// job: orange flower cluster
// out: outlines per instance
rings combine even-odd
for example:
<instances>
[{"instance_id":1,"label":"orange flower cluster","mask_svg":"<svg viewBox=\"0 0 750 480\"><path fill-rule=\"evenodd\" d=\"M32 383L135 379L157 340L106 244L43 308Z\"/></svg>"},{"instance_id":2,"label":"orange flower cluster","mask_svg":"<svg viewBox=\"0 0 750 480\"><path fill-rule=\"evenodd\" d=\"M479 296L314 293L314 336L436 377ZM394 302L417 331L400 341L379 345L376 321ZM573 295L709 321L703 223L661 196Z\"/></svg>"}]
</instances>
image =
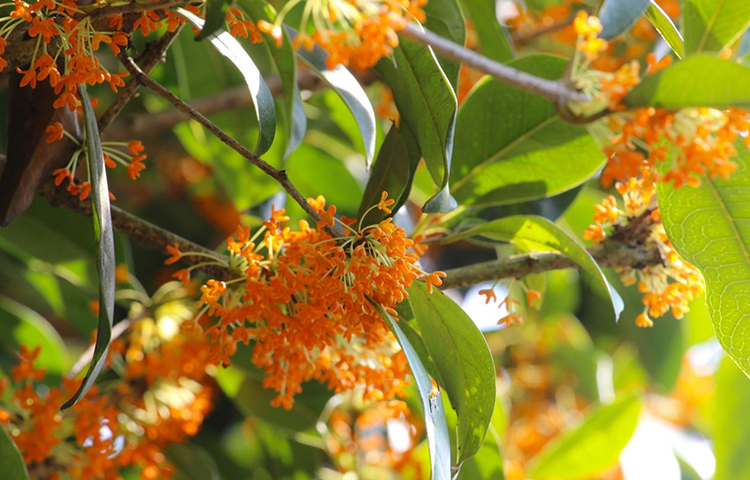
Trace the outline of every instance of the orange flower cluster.
<instances>
[{"instance_id":1,"label":"orange flower cluster","mask_svg":"<svg viewBox=\"0 0 750 480\"><path fill-rule=\"evenodd\" d=\"M498 303L498 309L505 307L507 314L498 320L498 325L502 325L509 327L515 323L519 324L523 323L523 318L518 312L518 308L521 303L517 300L513 299L510 293L503 301ZM533 307L537 302L541 300L542 294L538 291L524 286L526 302L529 307ZM495 284L491 288L480 290L478 293L485 296L486 300L485 305L491 302L497 302L497 297L494 290ZM511 292L516 281L512 281L507 291Z\"/></svg>"},{"instance_id":2,"label":"orange flower cluster","mask_svg":"<svg viewBox=\"0 0 750 480\"><path fill-rule=\"evenodd\" d=\"M388 219L371 226L355 225L356 220L335 218L336 206L325 207L325 198L308 200L321 217L315 229L302 219L296 232L282 225L289 219L283 210L274 210L270 219L252 236L248 227L239 227L236 236L226 240L230 258L212 257L208 263L218 264L237 272L241 277L226 282L210 280L201 288L204 311L220 320L205 329L211 341L210 356L213 363L228 365L240 342L253 345L252 362L265 371L264 386L279 392L272 405L292 408L294 395L301 391L303 382L316 378L338 392L362 387L365 399L381 399L403 394L408 370L406 360L390 330L371 303L377 303L395 317L395 305L407 298L406 287L423 275L430 288L441 283L442 271L427 275L416 265L424 248ZM376 207L388 213L393 202L384 194ZM193 252L182 253L173 245L167 264ZM339 227L345 229L349 235L332 237L330 232ZM190 268L177 273L178 278L188 280Z\"/></svg>"},{"instance_id":3,"label":"orange flower cluster","mask_svg":"<svg viewBox=\"0 0 750 480\"><path fill-rule=\"evenodd\" d=\"M704 291L704 283L699 271L683 260L669 242L662 224L658 208L655 207L655 184L642 179L631 178L628 182L616 184L616 189L622 196L625 206L624 210L619 209L615 197L610 195L600 204L595 206L594 225L589 226L583 238L598 243L606 237L605 229L614 225L624 225L634 218L645 216L650 233L646 243L656 247L663 253L663 263L638 269L618 267L617 271L625 285L633 285L637 283L639 290L643 295L644 312L636 318L636 324L640 327L650 327L654 325L650 317L659 317L671 310L673 316L679 320L689 309L689 302Z\"/></svg>"},{"instance_id":4,"label":"orange flower cluster","mask_svg":"<svg viewBox=\"0 0 750 480\"><path fill-rule=\"evenodd\" d=\"M337 473L353 472L364 475L368 478L395 478L407 472L411 474L408 478L423 479L424 475L423 467L414 449L418 446L424 431L423 423L418 413L412 412L404 401L397 400L385 401L372 404L362 404L358 399L348 396L330 412L324 424L323 436L328 454L332 457Z\"/></svg>"},{"instance_id":5,"label":"orange flower cluster","mask_svg":"<svg viewBox=\"0 0 750 480\"><path fill-rule=\"evenodd\" d=\"M426 17L422 9L428 0L354 0L338 2L332 2L321 0L292 0L287 2L273 23L262 20L258 22L258 28L273 37L280 46L282 39L282 24L287 13L299 3L305 3L300 31L294 41L294 49L303 47L310 51L316 43L329 52L327 63L329 69L339 65L351 66L361 71L373 66L384 56L389 55L398 44L397 32L405 27L412 18L424 22ZM315 31L310 36L306 33L309 22L315 26Z\"/></svg>"},{"instance_id":6,"label":"orange flower cluster","mask_svg":"<svg viewBox=\"0 0 750 480\"><path fill-rule=\"evenodd\" d=\"M60 405L77 390L78 381L64 377L61 387L43 387L38 384L45 379L46 371L33 367L41 348L30 350L22 345L19 357L19 364L11 369L13 390L7 403L0 406L0 421L4 424L23 456L32 478L62 479L64 474L77 479L120 479L120 469L131 466L139 467L142 480L172 477L173 469L162 452L168 444L181 442L196 433L212 406L213 389L206 370L209 366L207 341L204 335L192 329L193 324L188 319L192 311L185 297L158 306L152 319L139 303L131 313L131 318L139 318L126 338L113 342L107 361L121 376L122 383L111 387L93 387L83 400L64 413L59 410ZM0 382L0 397L10 384Z\"/></svg>"},{"instance_id":7,"label":"orange flower cluster","mask_svg":"<svg viewBox=\"0 0 750 480\"><path fill-rule=\"evenodd\" d=\"M56 122L46 128L48 135L45 142L52 143L66 137L75 143L78 147L66 166L53 172L55 185L60 186L66 179L68 183L67 190L72 196L77 196L83 201L91 194L91 186L90 181L76 182L74 177L82 155L88 163L88 150L79 140L65 130L61 122ZM104 153L104 161L106 166L111 169L116 168L118 162L125 167L129 176L133 181L140 176L140 171L146 167L142 162L148 157L143 153L144 147L140 141L132 141L128 143L118 142L102 142L102 149ZM126 147L132 157L128 158L120 149ZM114 200L114 196L110 192L110 198Z\"/></svg>"}]
</instances>

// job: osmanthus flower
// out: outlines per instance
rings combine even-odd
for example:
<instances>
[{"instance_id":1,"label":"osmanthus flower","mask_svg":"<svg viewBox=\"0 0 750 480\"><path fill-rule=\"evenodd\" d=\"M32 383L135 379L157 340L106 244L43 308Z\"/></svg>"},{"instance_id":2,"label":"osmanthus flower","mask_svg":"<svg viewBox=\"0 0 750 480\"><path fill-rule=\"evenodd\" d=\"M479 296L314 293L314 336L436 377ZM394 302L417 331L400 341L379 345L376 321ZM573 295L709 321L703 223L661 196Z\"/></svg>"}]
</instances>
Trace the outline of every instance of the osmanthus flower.
<instances>
[{"instance_id":1,"label":"osmanthus flower","mask_svg":"<svg viewBox=\"0 0 750 480\"><path fill-rule=\"evenodd\" d=\"M91 193L90 181L76 182L74 177L82 157L88 162L88 151L85 145L71 133L66 131L60 122L56 122L46 128L48 135L45 142L50 143L61 140L65 137L72 141L78 147L67 164L53 172L55 184L59 187L64 181L68 181L67 191L72 195L77 196L82 200L86 199ZM106 168L115 169L118 163L125 167L129 177L134 180L140 177L140 173L145 167L142 162L148 157L143 153L144 147L140 141L132 141L128 143L120 142L102 142L102 147ZM129 155L123 152L126 147ZM110 192L110 199L114 198Z\"/></svg>"},{"instance_id":2,"label":"osmanthus flower","mask_svg":"<svg viewBox=\"0 0 750 480\"><path fill-rule=\"evenodd\" d=\"M750 114L742 109L685 108L674 111L653 107L625 110L620 101L641 81L640 64L635 61L625 64L612 74L589 68L602 49L596 34L599 30L598 21L582 12L576 18L575 26L579 35L578 54L572 70L571 81L592 100L588 102L575 102L567 105L573 113L581 117L590 117L605 113L610 113L591 130L606 145L603 149L608 161L601 175L601 183L607 188L617 181L626 182L632 178L639 178L646 182L672 182L676 187L698 185L700 175L727 178L737 167L731 159L737 154L735 143L741 139L746 145L750 145L750 138L744 134L750 127ZM646 57L646 75L652 75L668 67L671 63L670 55L658 60L652 53Z\"/></svg>"},{"instance_id":3,"label":"osmanthus flower","mask_svg":"<svg viewBox=\"0 0 750 480\"><path fill-rule=\"evenodd\" d=\"M516 281L512 280L507 288L508 294L499 304L495 289L500 281L496 282L489 288L481 290L477 293L486 297L485 305L491 302L498 303L498 308L501 309L505 308L506 314L499 319L497 324L509 327L515 324L519 324L523 323L523 318L518 309L522 303L514 298L512 294ZM541 300L542 296L541 292L528 287L524 284L521 284L525 294L526 303L528 307L533 307Z\"/></svg>"},{"instance_id":4,"label":"osmanthus flower","mask_svg":"<svg viewBox=\"0 0 750 480\"><path fill-rule=\"evenodd\" d=\"M366 400L377 400L402 395L407 384L408 364L395 339L372 304L376 303L396 317L396 305L407 298L406 288L420 277L431 285L440 285L442 272L427 274L418 266L420 246L389 219L373 225L357 224L355 220L335 217L335 206L325 207L325 198L309 199L321 218L315 227L301 219L296 231L284 225L289 219L283 210L273 210L271 217L253 234L248 227L239 226L236 235L226 240L229 257L207 256L204 265L219 264L238 275L229 281L209 280L201 289L206 318L200 323L210 341L210 359L216 364L229 365L241 342L251 346L253 363L265 371L264 386L279 392L271 404L292 408L294 396L302 390L302 382L314 379L324 383L337 392L359 389ZM180 252L173 246L168 263L196 252ZM390 202L385 194L374 208L388 209ZM184 279L195 266L177 274ZM345 233L330 234L340 229Z\"/></svg>"},{"instance_id":5,"label":"osmanthus flower","mask_svg":"<svg viewBox=\"0 0 750 480\"><path fill-rule=\"evenodd\" d=\"M310 51L316 43L329 52L327 63L329 68L339 65L349 65L359 70L363 70L373 66L384 56L389 55L398 44L397 32L402 29L413 19L424 21L426 17L422 9L428 0L307 0L290 0L282 8L273 23L262 20L258 22L258 28L273 37L277 43L281 44L283 32L282 25L288 13L299 4L304 4L299 35L294 40L294 48L304 47Z\"/></svg>"},{"instance_id":6,"label":"osmanthus flower","mask_svg":"<svg viewBox=\"0 0 750 480\"><path fill-rule=\"evenodd\" d=\"M643 296L644 311L634 320L639 327L652 327L653 323L651 317L658 318L670 311L676 319L681 319L689 310L689 303L704 290L704 283L700 272L681 258L667 238L655 200L656 188L652 181L632 178L626 182L616 184L617 192L621 195L625 208L620 210L614 196L609 196L600 204L595 206L594 223L584 233L584 238L598 243L606 238L606 230L616 225L625 225L635 218L642 218L650 232L645 243L662 251L663 260L661 264L649 266L639 269L621 267L616 269L625 285L636 285Z\"/></svg>"}]
</instances>

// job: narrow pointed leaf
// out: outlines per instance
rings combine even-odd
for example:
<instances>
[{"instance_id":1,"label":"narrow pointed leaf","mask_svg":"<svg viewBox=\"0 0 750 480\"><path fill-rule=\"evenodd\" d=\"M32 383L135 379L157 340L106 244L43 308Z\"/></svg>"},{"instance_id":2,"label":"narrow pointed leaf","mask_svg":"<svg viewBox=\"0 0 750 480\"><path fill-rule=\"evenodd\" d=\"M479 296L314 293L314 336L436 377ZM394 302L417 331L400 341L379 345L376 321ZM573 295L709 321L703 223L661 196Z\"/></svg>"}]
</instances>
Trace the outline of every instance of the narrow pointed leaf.
<instances>
[{"instance_id":1,"label":"narrow pointed leaf","mask_svg":"<svg viewBox=\"0 0 750 480\"><path fill-rule=\"evenodd\" d=\"M600 9L597 15L602 25L602 30L599 35L602 39L610 40L629 30L633 25L642 15L649 5L650 0L605 0Z\"/></svg>"},{"instance_id":2,"label":"narrow pointed leaf","mask_svg":"<svg viewBox=\"0 0 750 480\"><path fill-rule=\"evenodd\" d=\"M365 151L366 163L368 168L374 157L376 146L376 130L374 110L364 90L355 77L344 67L340 65L329 69L326 64L328 53L316 44L310 52L303 47L296 51L297 55L325 81L341 98L354 117L361 133ZM290 27L285 26L287 32L293 40L298 33Z\"/></svg>"},{"instance_id":3,"label":"narrow pointed leaf","mask_svg":"<svg viewBox=\"0 0 750 480\"><path fill-rule=\"evenodd\" d=\"M464 45L466 37L466 24L460 7L457 0L431 0L423 7L426 17L424 24L424 28L445 38L458 45ZM457 87L461 63L438 54L437 57L446 75L455 91Z\"/></svg>"},{"instance_id":4,"label":"narrow pointed leaf","mask_svg":"<svg viewBox=\"0 0 750 480\"><path fill-rule=\"evenodd\" d=\"M507 30L498 21L495 9L497 3L493 0L461 0L461 4L468 14L476 31L480 43L480 47L482 54L494 60L501 62L505 62L510 60L515 56L515 52Z\"/></svg>"},{"instance_id":5,"label":"narrow pointed leaf","mask_svg":"<svg viewBox=\"0 0 750 480\"><path fill-rule=\"evenodd\" d=\"M415 282L409 288L409 301L418 324L426 347L438 370L451 403L456 410L458 419L458 432L457 443L459 464L477 453L481 448L487 435L495 405L496 390L494 362L485 338L468 315L455 302L439 291L428 293L426 286L423 282Z\"/></svg>"},{"instance_id":6,"label":"narrow pointed leaf","mask_svg":"<svg viewBox=\"0 0 750 480\"><path fill-rule=\"evenodd\" d=\"M474 237L512 243L517 247L525 251L557 252L566 255L578 264L581 268L589 290L602 299L606 299L611 302L610 321L617 321L624 306L620 297L607 281L601 269L581 243L555 224L542 217L530 216L513 216L496 220L470 228L448 238L452 241Z\"/></svg>"},{"instance_id":7,"label":"narrow pointed leaf","mask_svg":"<svg viewBox=\"0 0 750 480\"><path fill-rule=\"evenodd\" d=\"M422 405L425 421L425 427L430 454L431 480L451 480L451 462L450 441L444 407L440 395L432 396L432 384L429 376L417 353L396 321L379 305L372 303L381 316L391 329L399 342L409 363Z\"/></svg>"},{"instance_id":8,"label":"narrow pointed leaf","mask_svg":"<svg viewBox=\"0 0 750 480\"><path fill-rule=\"evenodd\" d=\"M262 43L266 46L270 56L279 74L283 88L283 98L285 109L287 141L287 146L284 157L288 157L301 143L305 135L307 127L307 120L297 82L297 64L296 57L289 36L285 30L282 34L282 46L277 46L274 39L265 33L261 34L264 40ZM273 23L276 17L276 13L271 5L264 1L256 0L238 0L238 4L249 18L256 22L263 20Z\"/></svg>"},{"instance_id":9,"label":"narrow pointed leaf","mask_svg":"<svg viewBox=\"0 0 750 480\"><path fill-rule=\"evenodd\" d=\"M686 54L705 52L718 52L730 45L745 31L750 23L750 3L746 0L683 0L681 12Z\"/></svg>"},{"instance_id":10,"label":"narrow pointed leaf","mask_svg":"<svg viewBox=\"0 0 750 480\"><path fill-rule=\"evenodd\" d=\"M747 313L748 303L744 300L750 297L750 225L747 220L750 213L748 201L750 194L750 150L738 144L739 154L732 159L737 165L737 170L727 179L701 177L701 186L694 188L686 187L675 189L671 184L659 182L658 187L659 206L665 229L671 242L684 259L702 271L706 284L706 303L718 339L723 348L746 374L750 376L750 320Z\"/></svg>"},{"instance_id":11,"label":"narrow pointed leaf","mask_svg":"<svg viewBox=\"0 0 750 480\"><path fill-rule=\"evenodd\" d=\"M677 56L679 58L683 58L685 54L685 47L682 35L669 17L654 0L651 0L651 3L645 13L646 17Z\"/></svg>"},{"instance_id":12,"label":"narrow pointed leaf","mask_svg":"<svg viewBox=\"0 0 750 480\"><path fill-rule=\"evenodd\" d=\"M205 10L205 22L199 33L196 35L195 40L200 41L208 37L224 26L227 12L232 3L232 0L207 0Z\"/></svg>"},{"instance_id":13,"label":"narrow pointed leaf","mask_svg":"<svg viewBox=\"0 0 750 480\"><path fill-rule=\"evenodd\" d=\"M107 178L97 120L84 85L78 89L83 109L88 165L88 174L92 190L91 196L92 200L95 238L97 243L96 264L99 281L99 315L97 335L93 357L90 366L78 391L62 406L63 410L69 408L85 395L92 386L104 365L112 334L115 287L115 253Z\"/></svg>"},{"instance_id":14,"label":"narrow pointed leaf","mask_svg":"<svg viewBox=\"0 0 750 480\"><path fill-rule=\"evenodd\" d=\"M5 426L0 425L0 469L3 480L28 480L29 478L24 461L17 447L6 430Z\"/></svg>"},{"instance_id":15,"label":"narrow pointed leaf","mask_svg":"<svg viewBox=\"0 0 750 480\"><path fill-rule=\"evenodd\" d=\"M642 404L637 396L632 394L616 400L613 404L598 407L577 427L562 433L553 439L534 457L529 461L527 477L534 480L582 480L594 477L616 464L621 452L632 436L637 426Z\"/></svg>"},{"instance_id":16,"label":"narrow pointed leaf","mask_svg":"<svg viewBox=\"0 0 750 480\"><path fill-rule=\"evenodd\" d=\"M440 191L425 204L423 210L428 213L447 212L453 210L457 205L450 193L449 186L457 104L455 93L448 79L431 49L406 39L401 39L398 47L394 50L393 59L384 58L376 65L376 70L392 90L394 100L403 121L415 135L427 168L436 184L440 186Z\"/></svg>"},{"instance_id":17,"label":"narrow pointed leaf","mask_svg":"<svg viewBox=\"0 0 750 480\"><path fill-rule=\"evenodd\" d=\"M243 76L250 92L258 124L259 135L255 150L256 155L263 155L271 146L275 137L276 123L276 116L274 99L259 70L253 61L241 45L232 35L225 31L210 35L208 39L218 52L224 56L236 66ZM195 15L183 9L178 9L177 12L198 28L203 27L204 21Z\"/></svg>"}]
</instances>

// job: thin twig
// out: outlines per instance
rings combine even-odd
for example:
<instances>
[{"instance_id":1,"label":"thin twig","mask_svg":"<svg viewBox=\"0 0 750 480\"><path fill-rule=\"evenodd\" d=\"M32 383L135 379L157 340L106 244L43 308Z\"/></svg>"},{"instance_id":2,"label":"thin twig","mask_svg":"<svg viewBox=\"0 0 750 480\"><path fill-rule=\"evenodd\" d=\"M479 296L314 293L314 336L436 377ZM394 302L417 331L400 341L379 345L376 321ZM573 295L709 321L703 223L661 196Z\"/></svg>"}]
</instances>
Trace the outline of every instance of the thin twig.
<instances>
[{"instance_id":1,"label":"thin twig","mask_svg":"<svg viewBox=\"0 0 750 480\"><path fill-rule=\"evenodd\" d=\"M120 89L117 96L113 102L98 120L98 127L101 134L121 112L126 105L134 98L140 83L134 79L128 82L124 87ZM149 44L146 48L144 53L142 70L148 74L163 58L166 52L183 27L180 24L175 31L165 33L157 42Z\"/></svg>"},{"instance_id":2,"label":"thin twig","mask_svg":"<svg viewBox=\"0 0 750 480\"><path fill-rule=\"evenodd\" d=\"M533 93L556 102L566 102L572 100L585 102L589 100L587 96L559 81L546 80L502 64L452 42L430 31L423 31L413 25L409 25L399 32L402 36L431 47L438 53L456 61L462 62L475 69L490 75L500 81Z\"/></svg>"},{"instance_id":3,"label":"thin twig","mask_svg":"<svg viewBox=\"0 0 750 480\"><path fill-rule=\"evenodd\" d=\"M543 35L555 32L572 24L575 18L575 13L574 13L564 18L556 21L550 24L524 32L520 32L512 35L511 37L514 43L527 43Z\"/></svg>"},{"instance_id":4,"label":"thin twig","mask_svg":"<svg viewBox=\"0 0 750 480\"><path fill-rule=\"evenodd\" d=\"M160 84L146 75L131 58L121 52L120 59L136 80L172 104L179 110L188 115L202 125L225 144L240 154L268 175L276 180L312 219L318 221L320 217L317 212L307 201L290 181L285 170L277 169L263 160L213 123L207 118L188 104L180 99ZM340 236L335 231L329 232L334 237Z\"/></svg>"},{"instance_id":5,"label":"thin twig","mask_svg":"<svg viewBox=\"0 0 750 480\"><path fill-rule=\"evenodd\" d=\"M171 1L148 3L133 2L125 5L99 7L82 16L88 16L92 19L107 17L111 15L118 15L132 13L137 13L154 10L163 10L187 5L189 2L185 0L173 0Z\"/></svg>"}]
</instances>

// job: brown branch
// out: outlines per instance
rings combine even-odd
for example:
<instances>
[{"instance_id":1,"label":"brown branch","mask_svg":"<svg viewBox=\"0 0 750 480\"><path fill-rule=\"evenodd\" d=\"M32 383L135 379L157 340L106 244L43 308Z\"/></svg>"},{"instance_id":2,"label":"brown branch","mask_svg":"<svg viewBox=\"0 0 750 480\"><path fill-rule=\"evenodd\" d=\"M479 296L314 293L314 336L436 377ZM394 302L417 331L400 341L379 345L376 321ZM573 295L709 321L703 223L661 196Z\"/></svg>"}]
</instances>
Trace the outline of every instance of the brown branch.
<instances>
[{"instance_id":1,"label":"brown branch","mask_svg":"<svg viewBox=\"0 0 750 480\"><path fill-rule=\"evenodd\" d=\"M316 221L321 218L318 214L290 181L285 170L277 169L263 160L221 129L202 114L180 99L167 89L144 73L132 59L126 55L121 53L119 57L122 62L131 73L134 79L168 101L178 109L202 125L225 144L240 154L268 175L276 180L310 217ZM340 237L335 231L330 231L331 237Z\"/></svg>"},{"instance_id":2,"label":"brown branch","mask_svg":"<svg viewBox=\"0 0 750 480\"><path fill-rule=\"evenodd\" d=\"M100 133L104 132L116 117L120 114L123 109L134 97L140 84L137 80L133 79L128 82L124 87L120 89L116 98L104 113L98 120L98 128ZM165 33L157 42L147 45L143 54L142 69L145 73L149 73L159 62L163 61L166 52L182 29L182 24L175 31Z\"/></svg>"},{"instance_id":3,"label":"brown branch","mask_svg":"<svg viewBox=\"0 0 750 480\"><path fill-rule=\"evenodd\" d=\"M399 34L424 45L430 46L436 52L456 61L461 62L477 70L490 75L500 81L556 102L567 102L572 100L585 102L589 100L587 96L561 82L544 79L521 71L495 61L462 46L454 43L430 31L423 31L414 25L407 25Z\"/></svg>"},{"instance_id":4,"label":"brown branch","mask_svg":"<svg viewBox=\"0 0 750 480\"><path fill-rule=\"evenodd\" d=\"M158 135L180 123L193 118L179 109L168 108L159 112L138 114L118 120L117 127L109 136L116 139L150 137ZM243 85L226 90L217 94L197 99L188 104L195 110L205 116L209 116L216 113L233 109L250 106L254 103L248 87ZM313 91L323 88L325 84L318 74L309 70L299 71L298 82L300 90L308 90ZM283 92L283 87L280 77L274 76L265 80L272 94L276 96Z\"/></svg>"},{"instance_id":5,"label":"brown branch","mask_svg":"<svg viewBox=\"0 0 750 480\"><path fill-rule=\"evenodd\" d=\"M548 25L545 25L526 32L520 32L510 36L514 43L527 43L543 35L555 32L564 28L572 24L575 18L575 12L567 17L558 20Z\"/></svg>"}]
</instances>

